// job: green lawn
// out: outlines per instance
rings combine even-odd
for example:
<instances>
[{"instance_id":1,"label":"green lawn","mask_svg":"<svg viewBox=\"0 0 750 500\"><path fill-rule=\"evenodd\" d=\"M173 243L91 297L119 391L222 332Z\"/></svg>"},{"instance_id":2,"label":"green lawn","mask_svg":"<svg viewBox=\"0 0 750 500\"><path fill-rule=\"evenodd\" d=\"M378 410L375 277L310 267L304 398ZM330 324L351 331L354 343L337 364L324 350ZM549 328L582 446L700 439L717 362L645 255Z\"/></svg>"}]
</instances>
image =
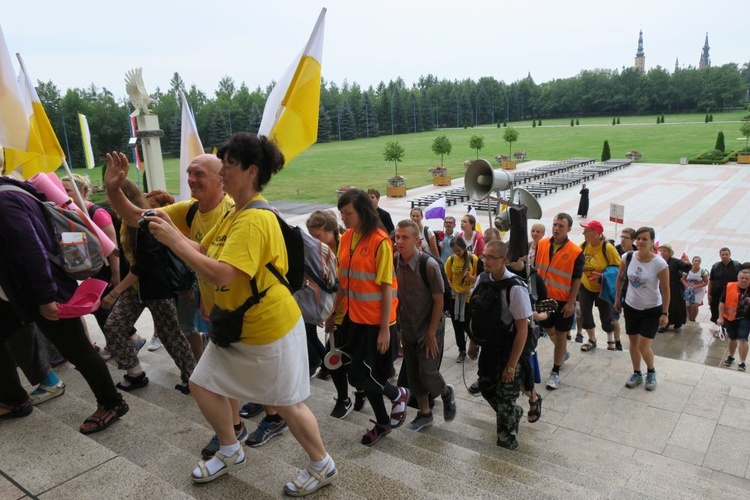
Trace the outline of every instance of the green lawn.
<instances>
[{"instance_id":1,"label":"green lawn","mask_svg":"<svg viewBox=\"0 0 750 500\"><path fill-rule=\"evenodd\" d=\"M428 169L440 164L440 158L432 153L431 144L435 137L445 134L454 146L451 155L445 157L445 164L455 176L463 175L463 161L476 158L476 152L468 147L469 139L474 134L484 136L485 146L479 153L495 166L494 155L509 153L508 143L502 140L503 129L491 126L463 129L445 129L431 132L316 144L296 158L270 182L264 194L271 199L335 203L337 188L348 185L364 188L375 187L384 192L387 178L394 175L394 165L384 162L382 154L386 140L396 140L405 148L404 161L399 164L399 174L407 176L409 188L432 183ZM644 154L641 161L652 163L678 163L680 157L693 155L713 148L718 131L725 131L727 150L743 148L745 140L736 140L739 136L740 119L747 115L746 110L724 113L714 113L714 122L705 124L703 114L666 115L664 124L656 125L656 116L620 117L620 125L612 126L612 117L579 118L580 126L570 127L570 119L543 120L543 126L533 128L531 121L508 124L520 131L519 141L513 144L512 151L527 150L527 159L560 160L575 157L600 157L604 139L608 140L613 158L624 158L627 151L636 150ZM178 192L179 160L165 157L166 179L170 192ZM98 170L90 174L96 185L100 175Z\"/></svg>"}]
</instances>

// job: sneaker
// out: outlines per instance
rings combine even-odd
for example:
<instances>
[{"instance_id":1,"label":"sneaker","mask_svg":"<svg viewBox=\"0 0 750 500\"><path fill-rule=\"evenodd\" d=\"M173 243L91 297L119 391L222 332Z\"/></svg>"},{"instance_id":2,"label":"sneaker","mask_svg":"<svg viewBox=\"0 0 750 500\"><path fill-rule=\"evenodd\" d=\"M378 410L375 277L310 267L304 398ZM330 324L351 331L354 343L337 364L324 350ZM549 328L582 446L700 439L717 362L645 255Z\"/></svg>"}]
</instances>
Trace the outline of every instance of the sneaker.
<instances>
[{"instance_id":1,"label":"sneaker","mask_svg":"<svg viewBox=\"0 0 750 500\"><path fill-rule=\"evenodd\" d=\"M550 390L556 390L559 386L560 382L559 373L555 372L551 372L546 385L546 388Z\"/></svg>"},{"instance_id":2,"label":"sneaker","mask_svg":"<svg viewBox=\"0 0 750 500\"><path fill-rule=\"evenodd\" d=\"M577 333L575 338L575 342L578 343L583 343L583 337L582 333Z\"/></svg>"},{"instance_id":3,"label":"sneaker","mask_svg":"<svg viewBox=\"0 0 750 500\"><path fill-rule=\"evenodd\" d=\"M456 363L464 363L464 362L466 358L466 353L464 352L459 352L459 354L456 359Z\"/></svg>"},{"instance_id":4,"label":"sneaker","mask_svg":"<svg viewBox=\"0 0 750 500\"><path fill-rule=\"evenodd\" d=\"M726 367L730 367L733 363L735 360L735 358L731 356L728 356L725 361L724 364Z\"/></svg>"},{"instance_id":5,"label":"sneaker","mask_svg":"<svg viewBox=\"0 0 750 500\"><path fill-rule=\"evenodd\" d=\"M287 423L283 420L277 423L269 421L264 418L253 433L249 435L249 436L245 442L245 444L251 447L258 447L263 445L268 442L271 438L279 435L288 428Z\"/></svg>"},{"instance_id":6,"label":"sneaker","mask_svg":"<svg viewBox=\"0 0 750 500\"><path fill-rule=\"evenodd\" d=\"M741 371L746 371L746 364L744 363L739 363L738 366L738 370Z\"/></svg>"},{"instance_id":7,"label":"sneaker","mask_svg":"<svg viewBox=\"0 0 750 500\"><path fill-rule=\"evenodd\" d=\"M633 388L643 383L643 378L642 374L633 373L626 382L625 385L628 388Z\"/></svg>"},{"instance_id":8,"label":"sneaker","mask_svg":"<svg viewBox=\"0 0 750 500\"><path fill-rule=\"evenodd\" d=\"M419 412L417 415L407 426L408 429L414 431L419 431L426 427L433 426L434 420L432 412L426 415Z\"/></svg>"},{"instance_id":9,"label":"sneaker","mask_svg":"<svg viewBox=\"0 0 750 500\"><path fill-rule=\"evenodd\" d=\"M367 400L366 396L364 391L357 390L354 394L355 396L353 409L358 412L362 410Z\"/></svg>"},{"instance_id":10,"label":"sneaker","mask_svg":"<svg viewBox=\"0 0 750 500\"><path fill-rule=\"evenodd\" d=\"M449 392L448 396L443 396L442 398L444 414L444 419L447 423L455 419L457 411L456 405L455 394L455 389L453 385L447 384L447 388Z\"/></svg>"},{"instance_id":11,"label":"sneaker","mask_svg":"<svg viewBox=\"0 0 750 500\"><path fill-rule=\"evenodd\" d=\"M472 384L468 389L468 391L471 395L476 396L480 395L481 391L479 386L479 382L478 380Z\"/></svg>"},{"instance_id":12,"label":"sneaker","mask_svg":"<svg viewBox=\"0 0 750 500\"><path fill-rule=\"evenodd\" d=\"M394 400L392 400L392 407L390 417L390 428L394 429L399 427L404 423L406 416L406 405L409 398L409 390L406 388L398 386L397 388L399 392L399 396Z\"/></svg>"},{"instance_id":13,"label":"sneaker","mask_svg":"<svg viewBox=\"0 0 750 500\"><path fill-rule=\"evenodd\" d=\"M40 385L32 392L29 395L32 405L37 405L45 402L60 396L65 393L65 385L61 379L56 385L52 386Z\"/></svg>"},{"instance_id":14,"label":"sneaker","mask_svg":"<svg viewBox=\"0 0 750 500\"><path fill-rule=\"evenodd\" d=\"M106 346L102 348L99 347L95 344L93 344L95 351L101 356L104 361L108 361L112 358L112 354L111 353L107 348Z\"/></svg>"},{"instance_id":15,"label":"sneaker","mask_svg":"<svg viewBox=\"0 0 750 500\"><path fill-rule=\"evenodd\" d=\"M218 436L214 435L206 446L202 449L201 453L204 460L208 460L212 457L219 451L220 447ZM240 443L244 440L248 438L248 431L244 423L241 423L240 431L235 431L236 438Z\"/></svg>"},{"instance_id":16,"label":"sneaker","mask_svg":"<svg viewBox=\"0 0 750 500\"><path fill-rule=\"evenodd\" d=\"M330 416L338 419L342 419L349 415L353 410L354 406L350 398L342 399L340 398L336 398L336 403L333 410L330 415Z\"/></svg>"},{"instance_id":17,"label":"sneaker","mask_svg":"<svg viewBox=\"0 0 750 500\"><path fill-rule=\"evenodd\" d=\"M246 419L251 418L259 414L263 411L262 405L253 402L249 402L243 405L239 411L239 417Z\"/></svg>"},{"instance_id":18,"label":"sneaker","mask_svg":"<svg viewBox=\"0 0 750 500\"><path fill-rule=\"evenodd\" d=\"M152 337L152 338L148 345L147 350L152 352L157 350L161 348L162 347L162 343L159 337Z\"/></svg>"},{"instance_id":19,"label":"sneaker","mask_svg":"<svg viewBox=\"0 0 750 500\"><path fill-rule=\"evenodd\" d=\"M134 344L136 349L136 356L140 350L145 346L147 342L145 338L139 336L135 342Z\"/></svg>"},{"instance_id":20,"label":"sneaker","mask_svg":"<svg viewBox=\"0 0 750 500\"><path fill-rule=\"evenodd\" d=\"M386 435L391 432L391 427L388 425L379 424L371 419L371 422L375 424L373 428L365 433L361 439L361 443L366 446L371 446L375 444L381 437Z\"/></svg>"},{"instance_id":21,"label":"sneaker","mask_svg":"<svg viewBox=\"0 0 750 500\"><path fill-rule=\"evenodd\" d=\"M657 383L656 376L656 372L647 372L646 376L646 380L645 389L648 391L652 391L656 389Z\"/></svg>"}]
</instances>

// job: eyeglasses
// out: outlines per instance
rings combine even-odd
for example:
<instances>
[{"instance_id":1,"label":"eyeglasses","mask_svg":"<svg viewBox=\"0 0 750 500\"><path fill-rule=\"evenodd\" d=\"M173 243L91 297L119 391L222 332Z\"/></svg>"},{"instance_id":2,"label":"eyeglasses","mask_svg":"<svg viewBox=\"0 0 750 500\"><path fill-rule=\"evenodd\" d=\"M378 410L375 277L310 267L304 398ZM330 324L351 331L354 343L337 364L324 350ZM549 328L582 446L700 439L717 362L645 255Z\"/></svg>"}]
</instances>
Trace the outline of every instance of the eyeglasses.
<instances>
[{"instance_id":1,"label":"eyeglasses","mask_svg":"<svg viewBox=\"0 0 750 500\"><path fill-rule=\"evenodd\" d=\"M483 261L484 260L494 260L503 259L507 257L505 256L495 256L487 254L485 254L481 257Z\"/></svg>"}]
</instances>

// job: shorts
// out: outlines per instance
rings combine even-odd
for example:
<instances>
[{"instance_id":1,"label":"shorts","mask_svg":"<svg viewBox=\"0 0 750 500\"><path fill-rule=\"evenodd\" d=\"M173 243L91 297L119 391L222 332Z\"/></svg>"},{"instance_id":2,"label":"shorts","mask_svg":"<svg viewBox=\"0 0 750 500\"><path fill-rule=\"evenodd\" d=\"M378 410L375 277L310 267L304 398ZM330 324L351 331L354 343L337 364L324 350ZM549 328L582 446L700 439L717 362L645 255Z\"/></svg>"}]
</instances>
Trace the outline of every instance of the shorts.
<instances>
[{"instance_id":1,"label":"shorts","mask_svg":"<svg viewBox=\"0 0 750 500\"><path fill-rule=\"evenodd\" d=\"M555 312L551 313L547 319L539 323L542 328L547 329L553 328L560 332L567 332L571 330L575 321L575 315L573 314L569 317L564 317L562 310L566 303L565 301L556 301L558 306Z\"/></svg>"},{"instance_id":2,"label":"shorts","mask_svg":"<svg viewBox=\"0 0 750 500\"><path fill-rule=\"evenodd\" d=\"M741 318L733 321L725 321L724 326L726 330L727 336L730 340L738 340L747 342L750 332L750 319L746 318Z\"/></svg>"},{"instance_id":3,"label":"shorts","mask_svg":"<svg viewBox=\"0 0 750 500\"><path fill-rule=\"evenodd\" d=\"M661 305L643 310L634 309L625 303L623 307L627 335L639 335L645 338L654 339L659 327L659 322L662 312L662 307Z\"/></svg>"}]
</instances>

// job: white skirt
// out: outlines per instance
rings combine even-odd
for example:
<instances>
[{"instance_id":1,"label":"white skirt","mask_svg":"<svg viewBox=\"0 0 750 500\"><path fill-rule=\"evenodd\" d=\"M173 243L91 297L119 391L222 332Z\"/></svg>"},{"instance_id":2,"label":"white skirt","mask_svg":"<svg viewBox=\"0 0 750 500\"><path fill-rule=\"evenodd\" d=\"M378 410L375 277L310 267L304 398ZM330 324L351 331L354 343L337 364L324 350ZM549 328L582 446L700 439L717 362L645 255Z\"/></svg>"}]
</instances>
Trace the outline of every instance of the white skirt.
<instances>
[{"instance_id":1,"label":"white skirt","mask_svg":"<svg viewBox=\"0 0 750 500\"><path fill-rule=\"evenodd\" d=\"M306 334L303 320L302 317L287 335L272 343L263 345L250 345L239 342L233 343L227 348L221 348L210 342L200 359L190 379L195 384L215 393L239 400L240 404L251 402L273 406L290 406L305 400L310 395L310 388Z\"/></svg>"}]
</instances>

